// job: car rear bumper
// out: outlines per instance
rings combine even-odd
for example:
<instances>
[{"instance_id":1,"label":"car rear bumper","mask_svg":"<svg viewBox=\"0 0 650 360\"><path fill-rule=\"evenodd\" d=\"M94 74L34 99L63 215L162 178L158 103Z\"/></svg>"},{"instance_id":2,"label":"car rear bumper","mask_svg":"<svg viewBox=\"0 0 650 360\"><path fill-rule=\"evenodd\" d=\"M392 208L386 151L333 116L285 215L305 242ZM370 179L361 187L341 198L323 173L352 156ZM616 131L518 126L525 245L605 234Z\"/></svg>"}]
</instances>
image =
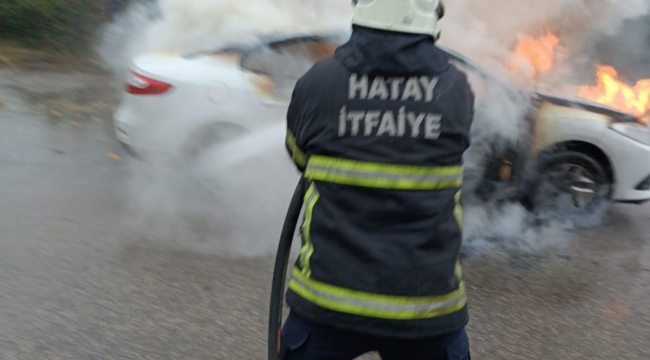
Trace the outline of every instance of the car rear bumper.
<instances>
[{"instance_id":1,"label":"car rear bumper","mask_svg":"<svg viewBox=\"0 0 650 360\"><path fill-rule=\"evenodd\" d=\"M157 139L156 136L160 136L160 132L156 132L159 128L146 119L153 117L145 113L141 113L124 104L117 109L113 116L114 132L124 152L133 158L142 161L167 157L173 153L172 149L175 143L176 137L174 136L161 137L161 139Z\"/></svg>"},{"instance_id":2,"label":"car rear bumper","mask_svg":"<svg viewBox=\"0 0 650 360\"><path fill-rule=\"evenodd\" d=\"M114 114L114 131L117 138L124 146L130 148L130 149L144 147L143 144L147 141L148 135L151 131L147 125L140 119L141 117L129 110L124 106L120 106Z\"/></svg>"}]
</instances>

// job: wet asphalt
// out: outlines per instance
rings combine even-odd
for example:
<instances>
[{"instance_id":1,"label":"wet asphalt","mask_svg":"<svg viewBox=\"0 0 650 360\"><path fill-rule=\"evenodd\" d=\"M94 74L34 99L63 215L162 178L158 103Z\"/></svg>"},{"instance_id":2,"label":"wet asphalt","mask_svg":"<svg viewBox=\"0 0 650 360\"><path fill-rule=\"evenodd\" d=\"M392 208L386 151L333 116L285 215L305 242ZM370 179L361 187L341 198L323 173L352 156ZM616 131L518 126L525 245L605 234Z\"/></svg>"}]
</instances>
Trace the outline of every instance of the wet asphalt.
<instances>
[{"instance_id":1,"label":"wet asphalt","mask_svg":"<svg viewBox=\"0 0 650 360\"><path fill-rule=\"evenodd\" d=\"M200 359L264 359L272 258L231 259L128 237L123 230L127 160L112 135L111 114L119 99L107 86L107 76L89 67L62 66L22 68L0 66L0 360L113 359L117 360ZM562 246L531 254L495 253L467 257L464 266L470 291L471 321L469 329L474 359L587 359L650 360L650 206L614 206L603 225L576 233Z\"/></svg>"}]
</instances>

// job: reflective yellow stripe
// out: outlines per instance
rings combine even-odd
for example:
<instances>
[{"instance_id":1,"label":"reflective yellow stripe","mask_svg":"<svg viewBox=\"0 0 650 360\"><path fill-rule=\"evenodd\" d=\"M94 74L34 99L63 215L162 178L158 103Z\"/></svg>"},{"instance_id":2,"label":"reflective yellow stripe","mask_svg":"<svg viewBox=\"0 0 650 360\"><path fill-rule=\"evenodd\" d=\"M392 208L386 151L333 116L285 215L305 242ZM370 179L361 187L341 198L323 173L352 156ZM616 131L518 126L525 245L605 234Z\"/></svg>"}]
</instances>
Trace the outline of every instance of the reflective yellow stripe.
<instances>
[{"instance_id":1,"label":"reflective yellow stripe","mask_svg":"<svg viewBox=\"0 0 650 360\"><path fill-rule=\"evenodd\" d=\"M304 276L299 269L294 268L289 288L303 298L317 305L330 310L360 316L397 320L409 320L433 318L451 314L463 309L467 303L467 296L464 283L460 281L459 289L446 295L426 297L409 297L381 295L351 290L323 283ZM458 274L459 267L455 270Z\"/></svg>"},{"instance_id":2,"label":"reflective yellow stripe","mask_svg":"<svg viewBox=\"0 0 650 360\"><path fill-rule=\"evenodd\" d=\"M455 196L454 199L455 203L454 212L454 216L459 227L461 231L462 232L464 228L464 218L463 220L464 214L463 209L460 201L461 199L461 191L459 190Z\"/></svg>"},{"instance_id":3,"label":"reflective yellow stripe","mask_svg":"<svg viewBox=\"0 0 650 360\"><path fill-rule=\"evenodd\" d=\"M293 161L298 165L302 167L306 166L307 162L307 157L305 153L298 147L295 137L291 131L291 130L287 129L286 142L292 156Z\"/></svg>"},{"instance_id":4,"label":"reflective yellow stripe","mask_svg":"<svg viewBox=\"0 0 650 360\"><path fill-rule=\"evenodd\" d=\"M349 160L320 156L312 156L309 160L305 173L307 179L357 186L377 188L409 190L432 190L456 188L461 186L463 178L463 166L422 167L403 165L366 162Z\"/></svg>"},{"instance_id":5,"label":"reflective yellow stripe","mask_svg":"<svg viewBox=\"0 0 650 360\"><path fill-rule=\"evenodd\" d=\"M314 247L311 238L311 225L314 208L320 196L316 188L314 183L312 183L306 192L304 200L305 207L305 211L302 229L303 245L300 254L300 262L302 269L302 273L307 277L311 276L311 271L309 261L314 252Z\"/></svg>"}]
</instances>

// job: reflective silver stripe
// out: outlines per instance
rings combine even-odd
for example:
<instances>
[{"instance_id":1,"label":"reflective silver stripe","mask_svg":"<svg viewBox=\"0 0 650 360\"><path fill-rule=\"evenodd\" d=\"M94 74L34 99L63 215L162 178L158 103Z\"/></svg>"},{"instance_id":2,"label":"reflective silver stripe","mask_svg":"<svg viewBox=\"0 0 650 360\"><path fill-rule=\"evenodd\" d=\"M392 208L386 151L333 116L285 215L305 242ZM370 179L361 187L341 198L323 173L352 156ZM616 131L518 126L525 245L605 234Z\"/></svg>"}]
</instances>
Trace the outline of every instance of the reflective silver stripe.
<instances>
[{"instance_id":1,"label":"reflective silver stripe","mask_svg":"<svg viewBox=\"0 0 650 360\"><path fill-rule=\"evenodd\" d=\"M428 297L408 297L376 295L337 287L319 282L303 276L298 269L294 269L293 276L289 285L290 289L307 300L325 308L340 312L363 316L390 319L418 319L431 318L450 314L462 310L468 301L464 283L460 282L459 289L447 295Z\"/></svg>"},{"instance_id":2,"label":"reflective silver stripe","mask_svg":"<svg viewBox=\"0 0 650 360\"><path fill-rule=\"evenodd\" d=\"M314 183L312 182L305 195L302 232L303 245L300 252L300 262L303 273L307 278L311 275L311 271L309 261L314 252L314 246L311 237L311 227L313 211L316 203L320 195Z\"/></svg>"},{"instance_id":3,"label":"reflective silver stripe","mask_svg":"<svg viewBox=\"0 0 650 360\"><path fill-rule=\"evenodd\" d=\"M292 158L297 165L304 167L307 163L307 156L297 144L295 137L291 131L291 130L287 128L286 138L285 140L286 144L290 150Z\"/></svg>"},{"instance_id":4,"label":"reflective silver stripe","mask_svg":"<svg viewBox=\"0 0 650 360\"><path fill-rule=\"evenodd\" d=\"M461 204L461 201L462 193L460 189L455 196L454 199L455 204L454 211L454 216L456 220L458 226L461 232L464 230L464 211Z\"/></svg>"},{"instance_id":5,"label":"reflective silver stripe","mask_svg":"<svg viewBox=\"0 0 650 360\"><path fill-rule=\"evenodd\" d=\"M463 174L437 175L431 175L425 174L421 175L401 174L381 173L368 171L354 170L349 170L338 168L308 164L307 169L311 174L319 173L323 173L354 178L376 179L379 178L394 181L400 181L402 180L417 183L423 183L427 182L434 183L449 183L461 181L463 180ZM313 178L317 181L318 174Z\"/></svg>"},{"instance_id":6,"label":"reflective silver stripe","mask_svg":"<svg viewBox=\"0 0 650 360\"><path fill-rule=\"evenodd\" d=\"M305 177L312 180L356 186L376 188L411 190L434 190L456 188L462 186L463 176L463 165L428 167L359 161L315 155L310 157L305 172Z\"/></svg>"}]
</instances>

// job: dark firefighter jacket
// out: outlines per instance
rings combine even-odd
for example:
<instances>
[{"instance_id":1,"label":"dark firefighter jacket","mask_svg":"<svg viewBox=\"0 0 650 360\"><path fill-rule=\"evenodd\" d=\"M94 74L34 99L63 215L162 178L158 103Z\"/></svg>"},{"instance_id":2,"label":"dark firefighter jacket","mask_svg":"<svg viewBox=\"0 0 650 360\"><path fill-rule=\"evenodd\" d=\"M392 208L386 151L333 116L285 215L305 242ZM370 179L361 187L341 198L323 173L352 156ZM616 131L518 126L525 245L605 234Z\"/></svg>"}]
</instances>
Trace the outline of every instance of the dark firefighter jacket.
<instances>
[{"instance_id":1,"label":"dark firefighter jacket","mask_svg":"<svg viewBox=\"0 0 650 360\"><path fill-rule=\"evenodd\" d=\"M465 75L450 64L444 52L435 46L431 37L387 32L355 27L350 40L338 49L333 57L319 62L297 82L288 111L287 150L310 184L304 200L304 221L301 227L302 250L293 270L287 294L288 305L299 315L318 323L374 335L407 338L431 337L463 328L468 322L467 300L459 260L462 235L462 210L460 206L460 188L463 172L462 157L469 145L469 134L473 116L474 97Z\"/></svg>"}]
</instances>

